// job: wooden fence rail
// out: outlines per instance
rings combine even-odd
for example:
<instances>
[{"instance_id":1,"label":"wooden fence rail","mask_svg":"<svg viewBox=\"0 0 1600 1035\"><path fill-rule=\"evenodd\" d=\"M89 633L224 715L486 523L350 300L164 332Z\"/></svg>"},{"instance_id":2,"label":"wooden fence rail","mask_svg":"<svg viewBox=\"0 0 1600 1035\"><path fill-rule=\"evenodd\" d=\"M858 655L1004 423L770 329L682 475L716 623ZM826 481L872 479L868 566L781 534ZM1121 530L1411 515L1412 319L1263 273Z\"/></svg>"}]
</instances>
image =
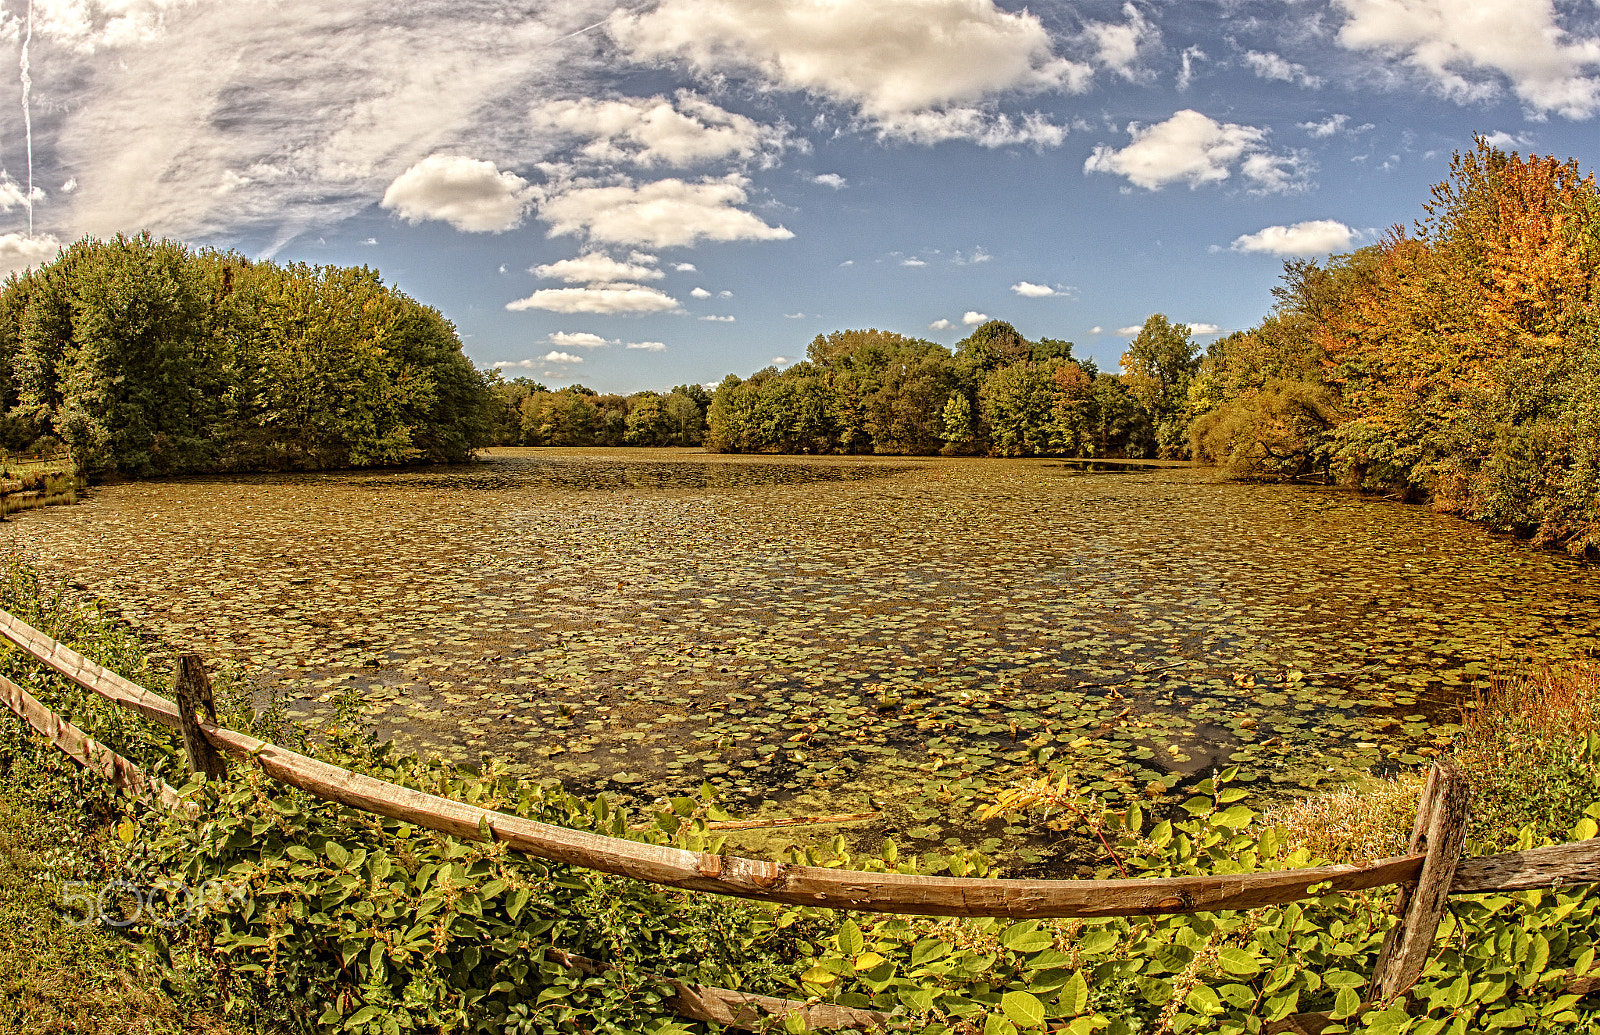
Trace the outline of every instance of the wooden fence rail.
<instances>
[{"instance_id":1,"label":"wooden fence rail","mask_svg":"<svg viewBox=\"0 0 1600 1035\"><path fill-rule=\"evenodd\" d=\"M1348 893L1401 884L1398 922L1380 954L1374 985L1386 999L1404 993L1420 974L1448 896L1600 882L1600 839L1476 858L1462 858L1468 788L1452 765L1436 764L1422 798L1409 854L1368 863L1252 873L1121 880L1049 880L968 878L862 872L786 864L684 850L574 830L484 809L369 777L217 725L208 684L193 655L179 660L180 706L111 672L0 609L0 635L75 684L165 726L185 731L192 769L217 774L221 754L260 767L268 776L318 797L467 840L490 837L528 855L666 886L773 902L882 913L1024 919L1158 915L1248 909L1289 903L1309 896L1311 886ZM0 679L0 698L68 754L134 792L172 806L178 803L171 787L153 784L134 766L53 714L9 681ZM1290 1033L1315 1028L1314 1014L1271 1025L1267 1031Z\"/></svg>"}]
</instances>

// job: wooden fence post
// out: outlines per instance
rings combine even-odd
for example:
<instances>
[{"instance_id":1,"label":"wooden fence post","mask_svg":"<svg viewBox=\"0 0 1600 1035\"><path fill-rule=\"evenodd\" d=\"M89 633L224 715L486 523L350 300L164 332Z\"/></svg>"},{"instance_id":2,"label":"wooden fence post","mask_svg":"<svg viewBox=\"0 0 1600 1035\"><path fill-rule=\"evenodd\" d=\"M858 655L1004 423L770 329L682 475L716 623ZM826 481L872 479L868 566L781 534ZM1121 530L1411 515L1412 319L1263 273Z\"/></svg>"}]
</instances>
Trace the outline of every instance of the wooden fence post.
<instances>
[{"instance_id":1,"label":"wooden fence post","mask_svg":"<svg viewBox=\"0 0 1600 1035\"><path fill-rule=\"evenodd\" d=\"M203 774L212 779L224 779L228 773L224 757L213 747L200 728L200 722L205 721L215 725L217 720L211 684L198 654L189 653L179 656L176 669L176 694L185 748L192 774Z\"/></svg>"},{"instance_id":2,"label":"wooden fence post","mask_svg":"<svg viewBox=\"0 0 1600 1035\"><path fill-rule=\"evenodd\" d=\"M1426 852L1426 858L1415 885L1402 885L1393 910L1402 919L1387 934L1374 969L1372 1000L1382 1002L1406 993L1421 975L1428 960L1466 839L1471 789L1464 775L1451 762L1436 763L1431 770L1419 806L1410 844L1411 853Z\"/></svg>"}]
</instances>

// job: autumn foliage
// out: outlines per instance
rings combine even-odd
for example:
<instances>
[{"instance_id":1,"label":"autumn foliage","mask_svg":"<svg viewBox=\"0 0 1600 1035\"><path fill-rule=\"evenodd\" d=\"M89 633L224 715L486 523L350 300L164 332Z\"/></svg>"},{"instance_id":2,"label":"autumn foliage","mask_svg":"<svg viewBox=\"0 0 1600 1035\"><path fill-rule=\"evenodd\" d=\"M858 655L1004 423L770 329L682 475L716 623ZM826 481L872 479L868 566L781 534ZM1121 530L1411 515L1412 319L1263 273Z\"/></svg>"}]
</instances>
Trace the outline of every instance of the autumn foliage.
<instances>
[{"instance_id":1,"label":"autumn foliage","mask_svg":"<svg viewBox=\"0 0 1600 1035\"><path fill-rule=\"evenodd\" d=\"M1323 263L1288 262L1275 313L1257 328L1221 340L1210 350L1199 379L1215 387L1219 400L1189 429L1196 455L1228 464L1240 475L1267 477L1333 475L1365 488L1388 491L1582 552L1600 548L1600 204L1594 179L1572 161L1507 154L1478 139L1474 150L1453 157L1449 179L1437 185L1413 229L1395 226L1375 245Z\"/></svg>"}]
</instances>

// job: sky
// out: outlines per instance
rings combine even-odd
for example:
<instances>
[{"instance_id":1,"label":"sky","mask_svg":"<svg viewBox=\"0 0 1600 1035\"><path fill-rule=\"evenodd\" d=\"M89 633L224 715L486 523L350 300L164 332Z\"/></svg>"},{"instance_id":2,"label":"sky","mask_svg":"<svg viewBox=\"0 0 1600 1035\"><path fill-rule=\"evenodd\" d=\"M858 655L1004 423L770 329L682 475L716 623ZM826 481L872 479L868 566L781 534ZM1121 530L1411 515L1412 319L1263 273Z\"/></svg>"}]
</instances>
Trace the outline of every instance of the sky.
<instances>
[{"instance_id":1,"label":"sky","mask_svg":"<svg viewBox=\"0 0 1600 1035\"><path fill-rule=\"evenodd\" d=\"M1006 319L1026 336L1062 338L1109 370L1149 313L1188 323L1201 342L1261 320L1285 260L1346 252L1420 216L1430 188L1479 133L1505 149L1577 158L1588 171L1600 149L1600 0L1173 0L1017 3L998 0L646 0L632 3L475 0L3 0L0 24L0 274L50 260L64 241L140 230L275 261L376 267L388 282L454 321L469 358L513 376L626 394L795 362L818 333L871 326L953 345L987 318Z\"/></svg>"}]
</instances>

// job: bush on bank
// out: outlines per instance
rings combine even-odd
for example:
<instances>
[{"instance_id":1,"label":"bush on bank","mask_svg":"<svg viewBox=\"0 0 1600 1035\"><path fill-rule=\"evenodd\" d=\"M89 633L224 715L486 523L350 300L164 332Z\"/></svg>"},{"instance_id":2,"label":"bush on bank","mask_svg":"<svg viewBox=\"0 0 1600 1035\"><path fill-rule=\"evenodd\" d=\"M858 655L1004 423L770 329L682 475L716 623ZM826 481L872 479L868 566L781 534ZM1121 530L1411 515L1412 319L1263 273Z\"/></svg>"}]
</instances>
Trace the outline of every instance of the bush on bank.
<instances>
[{"instance_id":1,"label":"bush on bank","mask_svg":"<svg viewBox=\"0 0 1600 1035\"><path fill-rule=\"evenodd\" d=\"M1592 970L1600 937L1599 898L1590 887L1455 899L1433 959L1408 1002L1359 1013L1366 980L1387 927L1390 893L1321 896L1281 908L1155 918L1028 922L872 916L754 903L662 889L524 857L500 845L470 843L316 800L239 765L227 781L184 788L202 810L196 823L131 807L5 716L0 718L0 768L60 838L51 876L102 888L119 879L142 895L105 898L165 974L165 994L203 1003L256 1030L294 1029L327 1032L686 1032L700 1029L665 1010L666 978L885 1010L907 1031L997 1035L1051 1031L1121 1035L1261 1032L1268 1021L1302 1011L1333 1010L1351 1031L1382 1033L1594 1031L1600 1022L1600 996L1563 994L1562 983ZM491 763L478 773L397 755L363 738L352 708L308 743L275 712L233 708L225 721L334 762L422 790L584 830L715 849L704 821L717 815L712 801L684 798L663 805L638 832L627 813L506 775ZM1133 877L1311 866L1317 859L1247 807L1230 771L1204 782L1176 816L1155 823L1135 810L1087 812ZM139 643L98 612L42 590L31 572L14 565L0 588L0 605L126 675L161 690ZM174 777L181 753L169 731L119 715L7 651L0 670L146 768ZM811 864L906 872L991 873L981 855L902 857L890 842L873 858L850 858L839 841L795 853ZM1488 850L1594 836L1600 805L1575 794ZM1576 752L1590 779L1600 770L1600 736L1589 736ZM599 974L567 967L551 948L602 962ZM1480 787L1480 802L1496 799L1493 785Z\"/></svg>"}]
</instances>

